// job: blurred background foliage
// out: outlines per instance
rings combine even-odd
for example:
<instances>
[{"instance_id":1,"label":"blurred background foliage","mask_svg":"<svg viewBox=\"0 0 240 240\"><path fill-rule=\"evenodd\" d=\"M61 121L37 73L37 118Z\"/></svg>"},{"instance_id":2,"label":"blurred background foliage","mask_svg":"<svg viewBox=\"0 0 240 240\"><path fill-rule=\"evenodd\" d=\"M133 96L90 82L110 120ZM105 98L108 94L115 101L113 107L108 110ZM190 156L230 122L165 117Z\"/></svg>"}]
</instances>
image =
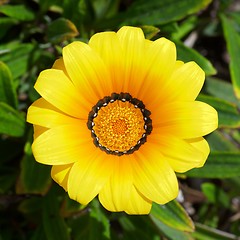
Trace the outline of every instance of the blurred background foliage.
<instances>
[{"instance_id":1,"label":"blurred background foliage","mask_svg":"<svg viewBox=\"0 0 240 240\"><path fill-rule=\"evenodd\" d=\"M156 240L160 239L185 240L197 239L202 240L216 240L240 239L240 99L240 1L232 0L121 0L0 0L0 201L0 240L44 240L121 239L128 240L137 239ZM141 26L147 38L154 40L162 36L169 38L176 43L178 58L184 61L195 60L206 72L206 82L198 99L208 103L217 108L219 115L219 129L207 137L212 150L207 162L203 168L192 170L184 174L179 174L180 192L179 198L163 206L154 204L149 216L129 216L125 214L107 212L96 199L87 206L83 206L69 199L66 193L50 179L50 167L36 163L31 153L32 133L32 126L25 123L26 111L29 105L39 97L33 86L40 71L51 67L55 59L59 58L63 46L74 40L87 41L96 31L115 30L124 25Z\"/></svg>"}]
</instances>

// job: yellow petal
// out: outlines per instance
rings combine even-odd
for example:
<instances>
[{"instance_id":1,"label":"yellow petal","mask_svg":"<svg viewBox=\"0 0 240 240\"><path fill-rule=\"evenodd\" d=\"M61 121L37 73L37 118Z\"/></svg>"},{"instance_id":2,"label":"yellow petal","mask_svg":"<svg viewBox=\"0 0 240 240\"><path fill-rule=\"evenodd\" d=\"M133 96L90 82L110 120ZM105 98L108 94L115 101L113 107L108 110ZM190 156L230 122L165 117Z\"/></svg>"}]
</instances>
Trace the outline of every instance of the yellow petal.
<instances>
[{"instance_id":1,"label":"yellow petal","mask_svg":"<svg viewBox=\"0 0 240 240\"><path fill-rule=\"evenodd\" d=\"M138 42L145 41L145 37L141 28L128 26L123 26L118 30L117 34L123 47L131 51L132 46L133 47L135 48L134 43L138 44Z\"/></svg>"},{"instance_id":2,"label":"yellow petal","mask_svg":"<svg viewBox=\"0 0 240 240\"><path fill-rule=\"evenodd\" d=\"M27 117L27 121L30 123L34 124L48 128L51 128L59 125L74 124L81 124L81 122L79 119L73 118L60 112L60 111L51 105L42 98L40 98L31 105L28 110Z\"/></svg>"},{"instance_id":3,"label":"yellow petal","mask_svg":"<svg viewBox=\"0 0 240 240\"><path fill-rule=\"evenodd\" d=\"M156 133L167 135L174 135L178 137L183 139L194 138L200 137L210 133L216 129L218 125L218 116L217 112L214 108L207 104L202 102L194 101L196 102L174 102L169 104L163 105L157 109L154 109L151 116L153 121L153 128Z\"/></svg>"},{"instance_id":4,"label":"yellow petal","mask_svg":"<svg viewBox=\"0 0 240 240\"><path fill-rule=\"evenodd\" d=\"M170 41L165 38L161 38L151 43L150 43L146 49L146 54L144 57L144 64L143 68L146 69L147 73L144 81L143 82L142 87L139 94L139 99L141 99L145 102L153 102L158 100L158 104L164 98L165 92L161 90L169 83L169 78L173 71L176 63L176 48L174 43Z\"/></svg>"},{"instance_id":5,"label":"yellow petal","mask_svg":"<svg viewBox=\"0 0 240 240\"><path fill-rule=\"evenodd\" d=\"M131 214L149 214L150 211L152 206L152 202L146 198L140 193L138 192L134 186L132 186L132 189L128 199L129 200L127 208L125 211L126 213Z\"/></svg>"},{"instance_id":6,"label":"yellow petal","mask_svg":"<svg viewBox=\"0 0 240 240\"><path fill-rule=\"evenodd\" d=\"M107 210L115 212L121 211L125 211L127 208L131 191L132 185L132 170L130 160L131 162L130 156L120 156L122 157L117 157L113 160L112 164L114 164L114 171L108 182L106 183L102 189L99 194L99 199L101 203Z\"/></svg>"},{"instance_id":7,"label":"yellow petal","mask_svg":"<svg viewBox=\"0 0 240 240\"><path fill-rule=\"evenodd\" d=\"M113 165L111 161L114 161L113 157L106 157L105 152L103 157L98 151L89 152L89 154L84 158L80 158L78 162L75 162L71 170L69 175L68 186L68 191L70 198L75 200L79 202L84 205L88 204L99 192L103 186L108 180L113 171Z\"/></svg>"},{"instance_id":8,"label":"yellow petal","mask_svg":"<svg viewBox=\"0 0 240 240\"><path fill-rule=\"evenodd\" d=\"M91 49L87 44L80 42L74 42L63 48L63 56L64 64L69 75L74 84L78 88L79 94L85 97L86 101L89 101L94 106L99 100L106 96L108 96L112 93L111 82L110 76L103 61L96 52Z\"/></svg>"},{"instance_id":9,"label":"yellow petal","mask_svg":"<svg viewBox=\"0 0 240 240\"><path fill-rule=\"evenodd\" d=\"M129 92L134 97L139 98L139 94L140 92L147 73L146 66L146 61L145 57L146 53L146 41L143 33L140 28L132 27L122 27L117 33L119 40L123 53L123 59L120 60L123 67L120 66L121 72L121 76L123 83L123 92Z\"/></svg>"},{"instance_id":10,"label":"yellow petal","mask_svg":"<svg viewBox=\"0 0 240 240\"><path fill-rule=\"evenodd\" d=\"M86 158L89 154L89 152L97 152L100 154L106 154L94 145L91 137L91 133L89 129L87 129L86 123L82 121L82 124L72 125L65 125L52 128L46 131L34 140L32 147L33 153L37 161L44 164L55 165L62 165L72 163L81 160L82 158Z\"/></svg>"},{"instance_id":11,"label":"yellow petal","mask_svg":"<svg viewBox=\"0 0 240 240\"><path fill-rule=\"evenodd\" d=\"M206 148L204 145L202 150L195 147L194 146L194 145L187 142L185 140L179 139L172 135L166 136L159 134L154 134L154 133L149 136L148 141L150 141L155 144L156 147L158 147L162 154L167 157L169 163L175 172L184 172L196 167L201 166L205 163L206 160L208 155L206 153ZM200 145L199 148L201 147ZM209 149L208 152L209 154Z\"/></svg>"},{"instance_id":12,"label":"yellow petal","mask_svg":"<svg viewBox=\"0 0 240 240\"><path fill-rule=\"evenodd\" d=\"M101 32L103 33L98 33L93 35L89 41L89 45L93 50L99 54L99 55L103 60L110 74L111 78L111 84L109 84L109 88L110 88L112 92L116 92L119 93L123 91L123 83L124 61L125 61L122 47L121 47L118 36L115 32Z\"/></svg>"},{"instance_id":13,"label":"yellow petal","mask_svg":"<svg viewBox=\"0 0 240 240\"><path fill-rule=\"evenodd\" d=\"M183 61L177 60L175 64L174 70L175 69L176 70L185 64L184 63Z\"/></svg>"},{"instance_id":14,"label":"yellow petal","mask_svg":"<svg viewBox=\"0 0 240 240\"><path fill-rule=\"evenodd\" d=\"M34 133L34 139L35 139L43 133L49 129L41 126L35 125L33 125Z\"/></svg>"},{"instance_id":15,"label":"yellow petal","mask_svg":"<svg viewBox=\"0 0 240 240\"><path fill-rule=\"evenodd\" d=\"M64 71L66 70L64 64L63 60L64 59L60 58L58 59L54 62L54 63L52 67L54 69L56 69Z\"/></svg>"},{"instance_id":16,"label":"yellow petal","mask_svg":"<svg viewBox=\"0 0 240 240\"><path fill-rule=\"evenodd\" d=\"M91 109L92 105L87 104L85 100L79 93L75 87L69 79L64 73L63 71L54 69L49 69L41 72L34 87L40 94L40 95L50 103L62 111L72 116L77 117L81 119L88 119L88 114Z\"/></svg>"},{"instance_id":17,"label":"yellow petal","mask_svg":"<svg viewBox=\"0 0 240 240\"><path fill-rule=\"evenodd\" d=\"M175 70L169 80L169 84L165 87L163 89L167 94L165 98L165 102L176 101L191 101L195 100L199 93L203 85L205 77L205 74L203 70L194 62L188 62Z\"/></svg>"},{"instance_id":18,"label":"yellow petal","mask_svg":"<svg viewBox=\"0 0 240 240\"><path fill-rule=\"evenodd\" d=\"M31 106L33 106L41 108L45 108L51 110L56 111L63 114L63 112L48 102L43 98L40 98L34 102Z\"/></svg>"},{"instance_id":19,"label":"yellow petal","mask_svg":"<svg viewBox=\"0 0 240 240\"><path fill-rule=\"evenodd\" d=\"M160 204L164 204L172 200L177 197L178 191L178 184L176 176L174 172L168 163L165 158L156 147L154 144L147 142L134 154L135 158L132 162L134 171L134 184L138 191L142 193L146 198L150 200Z\"/></svg>"},{"instance_id":20,"label":"yellow petal","mask_svg":"<svg viewBox=\"0 0 240 240\"><path fill-rule=\"evenodd\" d=\"M66 192L67 190L67 186L69 174L70 170L72 166L72 164L69 164L65 165L56 165L52 167L51 171L51 175L54 181L58 183L59 185L63 187Z\"/></svg>"},{"instance_id":21,"label":"yellow petal","mask_svg":"<svg viewBox=\"0 0 240 240\"><path fill-rule=\"evenodd\" d=\"M54 63L52 67L52 69L55 69L62 70L66 76L70 79L70 78L66 70L62 56L61 58L57 59Z\"/></svg>"},{"instance_id":22,"label":"yellow petal","mask_svg":"<svg viewBox=\"0 0 240 240\"><path fill-rule=\"evenodd\" d=\"M204 157L202 158L207 159L208 156L210 152L209 144L208 143L203 137L201 137L194 139L189 139L185 141L187 142L191 145L196 149L199 151L201 151ZM205 161L203 161L198 163L200 164L195 166L196 167L202 167L204 165Z\"/></svg>"}]
</instances>

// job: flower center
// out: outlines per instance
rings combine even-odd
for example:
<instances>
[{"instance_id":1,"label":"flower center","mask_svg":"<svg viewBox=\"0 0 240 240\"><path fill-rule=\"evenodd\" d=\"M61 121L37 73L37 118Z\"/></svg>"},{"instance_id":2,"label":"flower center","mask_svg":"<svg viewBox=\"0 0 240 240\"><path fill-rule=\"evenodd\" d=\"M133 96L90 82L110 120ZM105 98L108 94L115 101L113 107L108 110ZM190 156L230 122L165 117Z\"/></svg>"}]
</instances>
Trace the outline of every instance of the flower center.
<instances>
[{"instance_id":1,"label":"flower center","mask_svg":"<svg viewBox=\"0 0 240 240\"><path fill-rule=\"evenodd\" d=\"M144 105L140 100L133 98L130 94L126 93L122 93L118 94L114 93L110 96L112 97L108 96L102 99L94 106L89 114L88 123L88 128L91 130L93 139L94 139L94 144L104 151L111 154L119 155L128 154L132 153L140 147L146 141L147 135L151 134L152 126L152 122L149 117L151 113L146 109Z\"/></svg>"}]
</instances>

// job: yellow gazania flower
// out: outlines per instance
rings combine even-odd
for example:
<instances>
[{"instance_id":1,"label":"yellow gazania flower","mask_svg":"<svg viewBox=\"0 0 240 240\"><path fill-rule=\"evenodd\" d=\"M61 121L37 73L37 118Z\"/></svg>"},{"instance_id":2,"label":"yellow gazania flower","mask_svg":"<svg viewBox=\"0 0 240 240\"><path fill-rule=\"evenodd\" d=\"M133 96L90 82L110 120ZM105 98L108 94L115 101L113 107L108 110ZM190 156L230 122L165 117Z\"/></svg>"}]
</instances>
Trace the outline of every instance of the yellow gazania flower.
<instances>
[{"instance_id":1,"label":"yellow gazania flower","mask_svg":"<svg viewBox=\"0 0 240 240\"><path fill-rule=\"evenodd\" d=\"M34 87L42 97L33 103L28 110L27 121L34 124L34 141L32 147L33 153L37 161L44 164L53 165L51 173L53 179L66 190L71 198L85 205L98 195L101 204L110 211L124 211L129 214L146 214L150 211L152 201L163 205L176 197L178 193L178 184L175 172L184 172L195 167L202 167L209 153L209 146L202 136L206 135L216 129L218 120L217 113L211 106L195 100L204 82L204 71L194 62L185 63L176 60L176 51L174 43L164 38L153 41L146 40L141 29L133 27L123 27L117 32L106 32L94 34L88 44L80 42L74 42L63 48L63 58L56 61L52 68L41 72Z\"/></svg>"}]
</instances>

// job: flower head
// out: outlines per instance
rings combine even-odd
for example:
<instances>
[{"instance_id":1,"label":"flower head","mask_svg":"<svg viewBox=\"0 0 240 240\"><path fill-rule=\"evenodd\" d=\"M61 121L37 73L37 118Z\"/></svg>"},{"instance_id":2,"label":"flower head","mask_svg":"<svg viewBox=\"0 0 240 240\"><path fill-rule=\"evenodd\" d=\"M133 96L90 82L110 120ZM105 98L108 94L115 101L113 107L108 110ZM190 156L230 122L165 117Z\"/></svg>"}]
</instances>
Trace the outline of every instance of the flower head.
<instances>
[{"instance_id":1,"label":"flower head","mask_svg":"<svg viewBox=\"0 0 240 240\"><path fill-rule=\"evenodd\" d=\"M216 129L218 120L215 109L204 103L195 100L203 85L205 76L203 70L194 62L185 63L176 60L176 49L174 43L164 38L153 41L146 40L141 29L133 27L123 27L117 32L104 32L93 35L88 44L80 42L74 42L63 48L63 57L55 62L52 68L41 72L34 87L42 97L33 103L28 110L27 121L34 124L34 141L32 147L34 156L38 162L52 166L51 174L53 179L66 190L71 198L83 204L88 204L97 194L101 203L109 211L124 211L130 214L148 214L151 208L152 201L163 205L176 197L178 193L178 184L175 172L184 172L196 167L201 167L205 162L209 153L209 146L203 136Z\"/></svg>"}]
</instances>

